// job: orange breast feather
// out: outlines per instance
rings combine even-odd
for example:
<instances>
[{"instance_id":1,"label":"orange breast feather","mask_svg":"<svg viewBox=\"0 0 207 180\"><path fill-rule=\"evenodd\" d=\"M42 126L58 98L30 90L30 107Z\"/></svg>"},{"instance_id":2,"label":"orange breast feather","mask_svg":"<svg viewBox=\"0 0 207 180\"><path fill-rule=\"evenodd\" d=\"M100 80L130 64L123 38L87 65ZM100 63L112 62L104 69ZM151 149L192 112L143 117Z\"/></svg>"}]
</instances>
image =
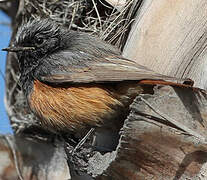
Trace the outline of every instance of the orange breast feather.
<instances>
[{"instance_id":1,"label":"orange breast feather","mask_svg":"<svg viewBox=\"0 0 207 180\"><path fill-rule=\"evenodd\" d=\"M42 125L50 129L56 129L60 130L64 129L73 130L77 130L78 128L82 128L86 125L96 126L101 124L102 120L108 116L113 116L118 106L122 106L121 102L112 96L112 94L110 93L100 85L86 85L78 86L76 85L68 87L54 87L43 83L35 79L33 89L29 97L29 104L33 112L39 116L41 120Z\"/></svg>"}]
</instances>

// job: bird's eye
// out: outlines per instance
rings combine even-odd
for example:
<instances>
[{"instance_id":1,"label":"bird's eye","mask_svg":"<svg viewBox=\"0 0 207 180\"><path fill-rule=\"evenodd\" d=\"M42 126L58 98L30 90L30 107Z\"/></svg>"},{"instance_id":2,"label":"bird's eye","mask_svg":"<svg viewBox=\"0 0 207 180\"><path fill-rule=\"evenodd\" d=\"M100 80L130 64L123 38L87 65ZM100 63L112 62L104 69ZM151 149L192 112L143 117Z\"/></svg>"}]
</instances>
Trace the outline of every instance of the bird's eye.
<instances>
[{"instance_id":1,"label":"bird's eye","mask_svg":"<svg viewBox=\"0 0 207 180\"><path fill-rule=\"evenodd\" d=\"M42 38L36 38L35 41L36 45L40 45L44 43L44 39Z\"/></svg>"}]
</instances>

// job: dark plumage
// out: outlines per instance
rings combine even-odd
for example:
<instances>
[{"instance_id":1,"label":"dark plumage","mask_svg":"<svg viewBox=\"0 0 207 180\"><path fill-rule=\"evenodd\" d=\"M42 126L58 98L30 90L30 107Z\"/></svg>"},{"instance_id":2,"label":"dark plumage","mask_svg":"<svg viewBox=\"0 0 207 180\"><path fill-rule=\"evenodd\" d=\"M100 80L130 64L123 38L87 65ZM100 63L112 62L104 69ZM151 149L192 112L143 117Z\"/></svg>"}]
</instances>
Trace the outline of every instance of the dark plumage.
<instances>
[{"instance_id":1,"label":"dark plumage","mask_svg":"<svg viewBox=\"0 0 207 180\"><path fill-rule=\"evenodd\" d=\"M30 21L19 28L14 45L4 50L13 51L17 53L21 74L20 81L24 92L28 100L28 104L33 112L40 117L43 127L53 131L77 131L87 127L100 126L110 124L109 127L112 128L116 126L115 120L123 120L130 104L136 95L140 94L144 89L140 80L148 79L148 84L167 84L162 80L176 80L176 78L168 77L154 72L130 60L123 58L120 53L116 48L97 38L84 33L69 31L68 30L49 19L39 19Z\"/></svg>"}]
</instances>

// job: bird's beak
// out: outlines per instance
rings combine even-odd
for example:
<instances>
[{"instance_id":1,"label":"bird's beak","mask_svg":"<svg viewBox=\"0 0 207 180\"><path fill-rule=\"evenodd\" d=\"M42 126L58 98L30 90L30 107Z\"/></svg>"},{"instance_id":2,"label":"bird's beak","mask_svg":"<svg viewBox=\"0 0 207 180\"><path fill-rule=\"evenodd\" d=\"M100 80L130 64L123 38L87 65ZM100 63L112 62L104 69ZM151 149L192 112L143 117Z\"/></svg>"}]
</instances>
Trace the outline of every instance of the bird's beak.
<instances>
[{"instance_id":1,"label":"bird's beak","mask_svg":"<svg viewBox=\"0 0 207 180\"><path fill-rule=\"evenodd\" d=\"M19 47L12 46L8 47L1 50L3 51L15 52L22 51L35 50L35 47Z\"/></svg>"}]
</instances>

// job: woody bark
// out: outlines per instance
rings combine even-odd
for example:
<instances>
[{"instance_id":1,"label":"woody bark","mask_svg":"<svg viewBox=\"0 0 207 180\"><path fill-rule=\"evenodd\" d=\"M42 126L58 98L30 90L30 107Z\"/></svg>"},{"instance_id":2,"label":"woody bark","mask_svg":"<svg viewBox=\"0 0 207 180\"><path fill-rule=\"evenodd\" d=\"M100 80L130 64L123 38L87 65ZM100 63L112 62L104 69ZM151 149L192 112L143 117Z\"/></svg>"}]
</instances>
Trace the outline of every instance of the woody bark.
<instances>
[{"instance_id":1,"label":"woody bark","mask_svg":"<svg viewBox=\"0 0 207 180\"><path fill-rule=\"evenodd\" d=\"M28 108L23 95L17 83L19 74L17 61L14 54L7 55L6 80L6 105L9 117L13 128L16 134L12 136L2 136L0 139L0 179L17 179L17 177L24 179L72 179L78 178L87 179L143 179L207 179L207 148L206 143L207 131L207 95L205 91L199 90L173 88L168 86L155 86L153 94L138 95L131 106L131 110L120 132L121 136L116 151L104 154L96 153L88 159L87 167L82 172L76 173L83 167L72 167L66 160L66 155L64 152L64 142L57 140L54 144L47 140L53 135L39 128L37 119L31 113ZM135 10L130 17L134 17L133 23L128 26L128 32L126 36L127 40L120 41L124 56L150 68L160 73L178 77L187 77L193 79L197 87L206 89L206 64L205 60L207 53L206 49L207 37L207 27L206 23L207 11L207 2L204 0L182 0L184 1L174 0L172 3L171 0L146 0L144 1L134 0L132 5ZM24 4L29 2L21 0L19 4L15 1L6 1L0 3L0 8L11 17L13 33L11 37L15 37L16 31L22 19L26 12ZM113 5L119 12L128 4L124 1L117 7L115 1L110 0L108 6ZM35 13L40 15L43 12L39 11Z\"/></svg>"}]
</instances>

